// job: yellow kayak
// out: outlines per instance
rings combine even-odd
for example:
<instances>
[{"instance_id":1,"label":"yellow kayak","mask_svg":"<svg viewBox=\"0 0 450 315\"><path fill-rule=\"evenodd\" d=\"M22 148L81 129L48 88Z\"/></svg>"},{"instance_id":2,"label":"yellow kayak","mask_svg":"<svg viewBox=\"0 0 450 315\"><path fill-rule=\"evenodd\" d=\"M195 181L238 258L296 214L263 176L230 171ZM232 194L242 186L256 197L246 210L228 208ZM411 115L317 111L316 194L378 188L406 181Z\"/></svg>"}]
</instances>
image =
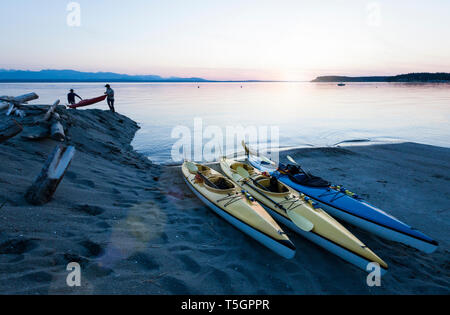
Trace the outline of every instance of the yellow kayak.
<instances>
[{"instance_id":1,"label":"yellow kayak","mask_svg":"<svg viewBox=\"0 0 450 315\"><path fill-rule=\"evenodd\" d=\"M368 264L374 262L380 265L382 274L387 271L388 265L342 225L323 210L319 208L314 207L311 202L305 200L305 196L300 194L277 180L273 180L268 174L261 173L251 166L231 159L223 158L220 163L221 168L225 175L232 180L239 186L249 192L277 221L282 223L294 231L345 260L366 271ZM243 173L247 173L249 177L244 177Z\"/></svg>"},{"instance_id":2,"label":"yellow kayak","mask_svg":"<svg viewBox=\"0 0 450 315\"><path fill-rule=\"evenodd\" d=\"M281 228L260 204L253 199L249 194L244 194L233 182L214 170L206 166L189 162L185 162L182 166L182 172L186 183L193 193L218 215L243 232L283 257L289 259L293 258L295 254L295 247L286 234Z\"/></svg>"}]
</instances>

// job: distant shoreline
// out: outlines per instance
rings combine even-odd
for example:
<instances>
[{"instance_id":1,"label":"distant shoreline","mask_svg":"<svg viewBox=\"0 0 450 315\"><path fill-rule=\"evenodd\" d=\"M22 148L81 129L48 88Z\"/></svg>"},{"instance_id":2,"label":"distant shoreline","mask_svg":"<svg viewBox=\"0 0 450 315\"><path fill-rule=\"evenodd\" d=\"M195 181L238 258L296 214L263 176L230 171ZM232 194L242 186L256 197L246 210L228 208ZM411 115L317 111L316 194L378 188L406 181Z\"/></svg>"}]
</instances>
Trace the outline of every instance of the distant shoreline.
<instances>
[{"instance_id":1,"label":"distant shoreline","mask_svg":"<svg viewBox=\"0 0 450 315\"><path fill-rule=\"evenodd\" d=\"M308 81L279 81L275 80L271 81L254 80L238 81L220 81L206 80L200 81L166 80L153 81L131 80L0 80L0 83L106 83L104 82L113 83L190 83L194 84L209 83L278 83L301 82L310 82Z\"/></svg>"},{"instance_id":2,"label":"distant shoreline","mask_svg":"<svg viewBox=\"0 0 450 315\"><path fill-rule=\"evenodd\" d=\"M217 83L229 83L227 82L240 83L267 82L285 82L278 80L256 80L252 79L244 80L213 80L196 77L162 77L158 75L136 75L122 74L110 72L84 72L72 70L43 70L39 71L19 70L10 70L0 69L0 83L73 83L80 82L91 83L104 82L115 83L119 82L130 83L204 83L208 82Z\"/></svg>"},{"instance_id":3,"label":"distant shoreline","mask_svg":"<svg viewBox=\"0 0 450 315\"><path fill-rule=\"evenodd\" d=\"M450 73L411 73L407 74L402 74L394 76L363 76L359 77L337 76L320 76L310 82L384 82L393 83L397 82L410 83L418 82L423 83L446 83L450 82Z\"/></svg>"},{"instance_id":4,"label":"distant shoreline","mask_svg":"<svg viewBox=\"0 0 450 315\"><path fill-rule=\"evenodd\" d=\"M197 84L204 83L276 83L311 82L315 83L350 82L407 82L446 83L450 82L450 73L416 73L402 74L394 76L361 76L357 77L341 76L320 76L311 81L301 80L257 80L253 79L243 80L212 80L196 77L163 77L156 75L135 75L121 74L110 72L83 72L72 70L43 70L39 71L17 70L10 70L0 69L0 83L102 83L106 82L113 83L193 83Z\"/></svg>"}]
</instances>

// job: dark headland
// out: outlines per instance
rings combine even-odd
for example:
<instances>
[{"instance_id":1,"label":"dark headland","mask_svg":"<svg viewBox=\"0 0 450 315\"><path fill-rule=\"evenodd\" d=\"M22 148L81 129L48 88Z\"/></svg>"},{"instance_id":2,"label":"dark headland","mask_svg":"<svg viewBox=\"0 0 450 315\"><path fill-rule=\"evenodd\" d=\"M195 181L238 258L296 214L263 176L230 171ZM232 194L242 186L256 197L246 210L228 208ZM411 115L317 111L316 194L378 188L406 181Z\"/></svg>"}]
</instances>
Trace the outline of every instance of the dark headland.
<instances>
[{"instance_id":1,"label":"dark headland","mask_svg":"<svg viewBox=\"0 0 450 315\"><path fill-rule=\"evenodd\" d=\"M310 82L416 82L439 83L450 82L450 73L410 73L408 74L404 74L393 76L363 76L359 77L337 76L320 76Z\"/></svg>"}]
</instances>

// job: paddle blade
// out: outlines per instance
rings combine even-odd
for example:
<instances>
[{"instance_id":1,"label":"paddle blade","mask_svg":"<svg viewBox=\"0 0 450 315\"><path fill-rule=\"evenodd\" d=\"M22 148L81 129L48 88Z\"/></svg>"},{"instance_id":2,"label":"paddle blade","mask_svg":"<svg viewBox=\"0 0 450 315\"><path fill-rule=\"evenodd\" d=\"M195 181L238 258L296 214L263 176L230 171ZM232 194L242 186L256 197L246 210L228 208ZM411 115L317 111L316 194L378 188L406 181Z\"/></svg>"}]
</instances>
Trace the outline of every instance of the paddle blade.
<instances>
[{"instance_id":1,"label":"paddle blade","mask_svg":"<svg viewBox=\"0 0 450 315\"><path fill-rule=\"evenodd\" d=\"M243 178L239 175L235 173L233 173L232 176L233 180L237 182Z\"/></svg>"},{"instance_id":2,"label":"paddle blade","mask_svg":"<svg viewBox=\"0 0 450 315\"><path fill-rule=\"evenodd\" d=\"M292 163L298 165L298 163L289 155L287 155L287 159Z\"/></svg>"},{"instance_id":3,"label":"paddle blade","mask_svg":"<svg viewBox=\"0 0 450 315\"><path fill-rule=\"evenodd\" d=\"M243 141L242 139L242 145L244 149L246 154L247 154L251 153L249 152L249 148L247 146L244 139Z\"/></svg>"},{"instance_id":4,"label":"paddle blade","mask_svg":"<svg viewBox=\"0 0 450 315\"><path fill-rule=\"evenodd\" d=\"M260 159L265 162L269 164L274 164L274 162L269 159L268 158L264 156L260 156Z\"/></svg>"},{"instance_id":5,"label":"paddle blade","mask_svg":"<svg viewBox=\"0 0 450 315\"><path fill-rule=\"evenodd\" d=\"M198 169L197 165L191 162L186 162L186 166L190 172L194 173L198 173L199 170Z\"/></svg>"},{"instance_id":6,"label":"paddle blade","mask_svg":"<svg viewBox=\"0 0 450 315\"><path fill-rule=\"evenodd\" d=\"M237 172L241 177L245 178L245 179L250 177L250 175L245 169L240 166L239 166L236 171L237 171Z\"/></svg>"},{"instance_id":7,"label":"paddle blade","mask_svg":"<svg viewBox=\"0 0 450 315\"><path fill-rule=\"evenodd\" d=\"M304 217L297 213L293 211L288 211L287 213L290 219L301 229L306 232L310 232L314 228L314 224L310 221Z\"/></svg>"}]
</instances>

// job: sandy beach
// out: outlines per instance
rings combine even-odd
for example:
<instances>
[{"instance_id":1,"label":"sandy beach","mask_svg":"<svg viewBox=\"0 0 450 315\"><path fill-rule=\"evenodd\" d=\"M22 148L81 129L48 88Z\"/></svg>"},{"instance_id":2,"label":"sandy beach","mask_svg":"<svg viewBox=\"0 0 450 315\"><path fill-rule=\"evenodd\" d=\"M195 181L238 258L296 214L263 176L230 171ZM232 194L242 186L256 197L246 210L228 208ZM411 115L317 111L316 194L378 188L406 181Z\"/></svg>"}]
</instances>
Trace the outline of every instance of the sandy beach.
<instances>
[{"instance_id":1,"label":"sandy beach","mask_svg":"<svg viewBox=\"0 0 450 315\"><path fill-rule=\"evenodd\" d=\"M0 211L0 294L450 294L449 230L450 164L450 149L411 143L292 150L282 153L282 160L289 153L315 174L344 185L370 202L436 239L441 246L431 256L400 244L384 240L345 224L349 229L390 265L389 271L382 279L382 287L367 287L365 273L295 234L287 232L297 247L297 256L291 260L284 260L217 217L193 195L183 181L179 168L156 165L134 150L130 144L139 127L133 120L121 115L99 110L66 110L60 107L57 111L66 118L67 144L75 146L77 151L72 163L51 202L43 206L31 206L24 199L25 192L39 173L43 164L57 142L49 139L35 142L23 139L20 134L0 145ZM66 284L67 264L71 262L79 262L82 268L82 287L70 289ZM10 119L0 110L0 126ZM27 117L20 121L26 127L33 122Z\"/></svg>"}]
</instances>

